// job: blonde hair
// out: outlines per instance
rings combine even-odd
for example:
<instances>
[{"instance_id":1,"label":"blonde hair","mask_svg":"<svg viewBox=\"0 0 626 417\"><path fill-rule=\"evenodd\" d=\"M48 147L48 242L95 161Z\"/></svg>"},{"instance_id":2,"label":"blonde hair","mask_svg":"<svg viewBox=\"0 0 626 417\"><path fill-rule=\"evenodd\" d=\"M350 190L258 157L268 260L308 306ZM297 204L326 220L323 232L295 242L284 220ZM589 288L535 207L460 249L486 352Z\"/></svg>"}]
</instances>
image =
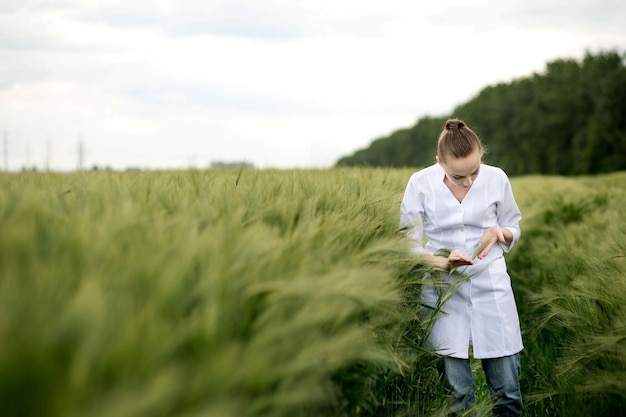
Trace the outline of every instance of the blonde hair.
<instances>
[{"instance_id":1,"label":"blonde hair","mask_svg":"<svg viewBox=\"0 0 626 417\"><path fill-rule=\"evenodd\" d=\"M437 154L440 159L446 161L446 156L450 155L455 158L462 158L467 156L476 150L480 151L481 159L484 153L484 146L476 133L471 129L462 120L455 118L447 120L441 133L438 139Z\"/></svg>"}]
</instances>

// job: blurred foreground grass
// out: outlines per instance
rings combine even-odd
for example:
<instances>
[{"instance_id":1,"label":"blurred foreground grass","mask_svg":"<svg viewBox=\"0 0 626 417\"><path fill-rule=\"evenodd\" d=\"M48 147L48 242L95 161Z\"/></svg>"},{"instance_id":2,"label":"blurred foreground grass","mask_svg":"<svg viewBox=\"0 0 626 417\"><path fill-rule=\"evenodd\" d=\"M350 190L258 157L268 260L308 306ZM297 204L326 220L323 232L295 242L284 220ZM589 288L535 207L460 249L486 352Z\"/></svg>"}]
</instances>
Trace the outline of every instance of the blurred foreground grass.
<instances>
[{"instance_id":1,"label":"blurred foreground grass","mask_svg":"<svg viewBox=\"0 0 626 417\"><path fill-rule=\"evenodd\" d=\"M399 358L376 333L403 320L399 304L401 297L395 277L403 249L396 238L397 218L388 214L396 210L400 183L391 171L284 172L227 170L136 173L4 174L0 178L0 414L4 416L146 416L197 415L210 416L297 415L332 406L337 394L330 378L342 367L361 361L385 368L400 368Z\"/></svg>"}]
</instances>

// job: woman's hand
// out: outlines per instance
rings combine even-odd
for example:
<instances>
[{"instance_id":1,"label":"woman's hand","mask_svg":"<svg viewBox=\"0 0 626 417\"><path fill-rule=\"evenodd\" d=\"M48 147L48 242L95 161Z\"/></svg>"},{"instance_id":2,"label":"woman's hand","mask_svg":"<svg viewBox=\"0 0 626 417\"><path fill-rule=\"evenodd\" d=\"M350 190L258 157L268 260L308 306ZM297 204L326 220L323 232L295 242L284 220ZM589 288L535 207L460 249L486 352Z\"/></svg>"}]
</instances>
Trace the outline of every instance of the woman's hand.
<instances>
[{"instance_id":1,"label":"woman's hand","mask_svg":"<svg viewBox=\"0 0 626 417\"><path fill-rule=\"evenodd\" d=\"M481 252L476 256L480 259L486 257L496 242L499 242L503 244L508 244L512 241L513 237L511 231L505 228L495 226L487 229L483 234L479 242L479 247L483 248Z\"/></svg>"},{"instance_id":2,"label":"woman's hand","mask_svg":"<svg viewBox=\"0 0 626 417\"><path fill-rule=\"evenodd\" d=\"M452 250L447 257L441 255L421 254L421 262L426 265L448 271L460 266L472 265L474 262L470 256L459 250Z\"/></svg>"},{"instance_id":3,"label":"woman's hand","mask_svg":"<svg viewBox=\"0 0 626 417\"><path fill-rule=\"evenodd\" d=\"M452 250L449 255L447 259L447 263L444 269L448 269L449 270L456 267L467 265L471 265L474 263L471 257L463 252L459 250Z\"/></svg>"}]
</instances>

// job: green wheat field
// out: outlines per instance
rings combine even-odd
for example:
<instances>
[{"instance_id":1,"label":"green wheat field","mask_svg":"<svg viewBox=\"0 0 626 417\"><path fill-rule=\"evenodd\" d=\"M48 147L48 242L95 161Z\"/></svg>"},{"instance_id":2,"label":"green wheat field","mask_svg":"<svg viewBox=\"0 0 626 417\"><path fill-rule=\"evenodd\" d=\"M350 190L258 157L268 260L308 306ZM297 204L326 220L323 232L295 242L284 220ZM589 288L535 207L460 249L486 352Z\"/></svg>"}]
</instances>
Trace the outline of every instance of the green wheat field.
<instances>
[{"instance_id":1,"label":"green wheat field","mask_svg":"<svg viewBox=\"0 0 626 417\"><path fill-rule=\"evenodd\" d=\"M445 397L438 370L439 360L423 347L428 325L419 315L420 273L408 273L416 261L407 255L407 242L398 229L399 203L412 170L339 168L326 170L193 170L146 172L0 173L0 416L111 417L445 416ZM524 332L522 383L526 416L620 416L626 405L626 172L600 176L571 178L540 176L512 178L512 185L523 216L521 241L507 257ZM488 392L477 365L477 415L490 416Z\"/></svg>"}]
</instances>

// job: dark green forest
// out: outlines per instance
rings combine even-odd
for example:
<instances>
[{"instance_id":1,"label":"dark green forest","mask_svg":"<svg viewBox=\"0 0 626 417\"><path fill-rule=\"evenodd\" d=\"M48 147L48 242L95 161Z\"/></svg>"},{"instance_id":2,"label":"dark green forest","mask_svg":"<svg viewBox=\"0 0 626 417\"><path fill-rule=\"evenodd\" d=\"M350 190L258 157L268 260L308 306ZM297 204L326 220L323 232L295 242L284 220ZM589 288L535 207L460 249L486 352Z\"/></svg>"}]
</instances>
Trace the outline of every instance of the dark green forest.
<instances>
[{"instance_id":1,"label":"dark green forest","mask_svg":"<svg viewBox=\"0 0 626 417\"><path fill-rule=\"evenodd\" d=\"M463 119L481 138L487 147L485 162L502 167L509 175L539 174L578 175L605 173L626 169L626 69L624 57L616 51L593 53L587 52L582 60L560 59L548 63L544 72L487 87L467 102L458 106L448 115L420 118L413 127L398 130L385 137L374 140L369 147L342 158L336 164L340 166L407 167L420 167L432 164L436 153L436 140L447 118L456 117Z\"/></svg>"}]
</instances>

